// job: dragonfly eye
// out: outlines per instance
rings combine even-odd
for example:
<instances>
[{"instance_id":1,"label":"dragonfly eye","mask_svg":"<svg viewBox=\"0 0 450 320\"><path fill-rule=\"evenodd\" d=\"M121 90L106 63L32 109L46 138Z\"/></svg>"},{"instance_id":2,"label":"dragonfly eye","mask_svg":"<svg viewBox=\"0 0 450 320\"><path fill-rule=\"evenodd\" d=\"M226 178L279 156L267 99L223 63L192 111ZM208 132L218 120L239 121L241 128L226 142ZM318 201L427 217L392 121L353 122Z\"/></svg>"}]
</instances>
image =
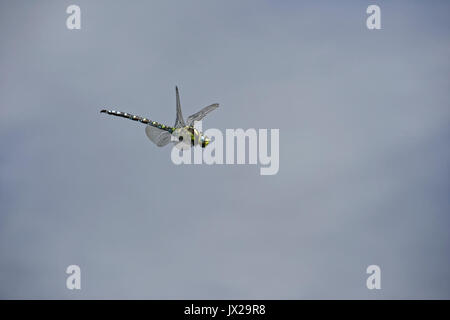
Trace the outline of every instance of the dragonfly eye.
<instances>
[{"instance_id":1,"label":"dragonfly eye","mask_svg":"<svg viewBox=\"0 0 450 320\"><path fill-rule=\"evenodd\" d=\"M204 148L210 143L210 139L206 137L203 137L201 146Z\"/></svg>"}]
</instances>

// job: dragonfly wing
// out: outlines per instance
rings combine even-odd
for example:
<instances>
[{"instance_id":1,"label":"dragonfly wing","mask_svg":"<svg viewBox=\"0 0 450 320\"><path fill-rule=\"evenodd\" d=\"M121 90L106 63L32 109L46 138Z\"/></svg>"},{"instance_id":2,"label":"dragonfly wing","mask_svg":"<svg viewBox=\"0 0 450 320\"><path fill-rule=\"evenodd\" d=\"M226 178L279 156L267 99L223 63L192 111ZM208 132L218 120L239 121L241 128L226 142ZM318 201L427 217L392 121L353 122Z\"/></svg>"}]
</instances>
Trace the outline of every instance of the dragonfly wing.
<instances>
[{"instance_id":1,"label":"dragonfly wing","mask_svg":"<svg viewBox=\"0 0 450 320\"><path fill-rule=\"evenodd\" d=\"M188 126L192 126L194 123L194 121L199 121L205 117L208 113L214 110L219 107L219 104L212 104L202 109L198 112L189 116L187 119L187 124Z\"/></svg>"},{"instance_id":2,"label":"dragonfly wing","mask_svg":"<svg viewBox=\"0 0 450 320\"><path fill-rule=\"evenodd\" d=\"M185 126L185 123L182 114L180 100L178 88L176 86L176 119L174 127L176 128L180 128Z\"/></svg>"},{"instance_id":3,"label":"dragonfly wing","mask_svg":"<svg viewBox=\"0 0 450 320\"><path fill-rule=\"evenodd\" d=\"M145 131L149 139L159 147L162 147L168 144L171 140L171 134L168 132L155 127L150 126L146 126Z\"/></svg>"}]
</instances>

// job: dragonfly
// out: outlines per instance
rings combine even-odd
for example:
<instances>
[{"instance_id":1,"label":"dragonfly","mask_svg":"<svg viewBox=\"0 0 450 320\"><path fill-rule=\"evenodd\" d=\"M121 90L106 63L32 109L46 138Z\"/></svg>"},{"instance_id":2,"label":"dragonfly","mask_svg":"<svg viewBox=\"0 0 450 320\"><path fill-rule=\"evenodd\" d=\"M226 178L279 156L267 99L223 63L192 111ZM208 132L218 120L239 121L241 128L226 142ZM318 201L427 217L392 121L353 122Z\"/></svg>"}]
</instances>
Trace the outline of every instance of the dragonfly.
<instances>
[{"instance_id":1,"label":"dragonfly","mask_svg":"<svg viewBox=\"0 0 450 320\"><path fill-rule=\"evenodd\" d=\"M172 142L182 149L184 149L199 145L204 148L211 142L210 138L205 135L194 127L194 122L202 120L207 114L219 107L219 104L215 103L205 107L199 111L191 115L184 121L182 113L178 87L175 87L176 95L176 118L174 126L168 126L144 117L133 115L129 113L104 109L99 112L140 122L146 124L145 131L148 138L158 147L163 147Z\"/></svg>"}]
</instances>

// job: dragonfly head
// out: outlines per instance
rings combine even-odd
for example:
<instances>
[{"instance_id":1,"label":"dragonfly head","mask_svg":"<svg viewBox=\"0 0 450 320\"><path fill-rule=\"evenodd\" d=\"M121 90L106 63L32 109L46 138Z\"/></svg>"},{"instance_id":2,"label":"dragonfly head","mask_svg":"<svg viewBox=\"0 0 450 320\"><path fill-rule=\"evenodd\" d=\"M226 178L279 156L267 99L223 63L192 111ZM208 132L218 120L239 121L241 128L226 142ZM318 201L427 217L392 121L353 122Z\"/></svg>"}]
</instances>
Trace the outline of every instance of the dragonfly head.
<instances>
[{"instance_id":1,"label":"dragonfly head","mask_svg":"<svg viewBox=\"0 0 450 320\"><path fill-rule=\"evenodd\" d=\"M210 138L209 138L205 135L202 134L200 137L201 147L204 148L210 143Z\"/></svg>"}]
</instances>

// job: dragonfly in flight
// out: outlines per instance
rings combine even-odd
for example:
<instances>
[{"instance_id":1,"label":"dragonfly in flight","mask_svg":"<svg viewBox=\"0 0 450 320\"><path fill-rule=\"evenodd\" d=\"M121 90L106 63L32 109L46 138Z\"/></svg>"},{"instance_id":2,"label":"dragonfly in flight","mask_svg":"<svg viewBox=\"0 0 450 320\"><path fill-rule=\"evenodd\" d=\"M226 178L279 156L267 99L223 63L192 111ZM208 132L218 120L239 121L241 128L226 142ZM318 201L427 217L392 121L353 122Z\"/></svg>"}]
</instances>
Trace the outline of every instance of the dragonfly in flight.
<instances>
[{"instance_id":1,"label":"dragonfly in flight","mask_svg":"<svg viewBox=\"0 0 450 320\"><path fill-rule=\"evenodd\" d=\"M151 141L159 147L167 146L171 141L184 148L199 145L204 149L210 142L210 138L209 138L201 132L194 128L194 122L202 120L208 113L219 107L219 103L212 104L189 116L185 122L182 115L182 113L178 88L176 86L176 119L173 127L165 125L149 119L123 112L103 109L99 113L105 113L116 116L121 117L140 122L147 125L145 129L146 134Z\"/></svg>"}]
</instances>

